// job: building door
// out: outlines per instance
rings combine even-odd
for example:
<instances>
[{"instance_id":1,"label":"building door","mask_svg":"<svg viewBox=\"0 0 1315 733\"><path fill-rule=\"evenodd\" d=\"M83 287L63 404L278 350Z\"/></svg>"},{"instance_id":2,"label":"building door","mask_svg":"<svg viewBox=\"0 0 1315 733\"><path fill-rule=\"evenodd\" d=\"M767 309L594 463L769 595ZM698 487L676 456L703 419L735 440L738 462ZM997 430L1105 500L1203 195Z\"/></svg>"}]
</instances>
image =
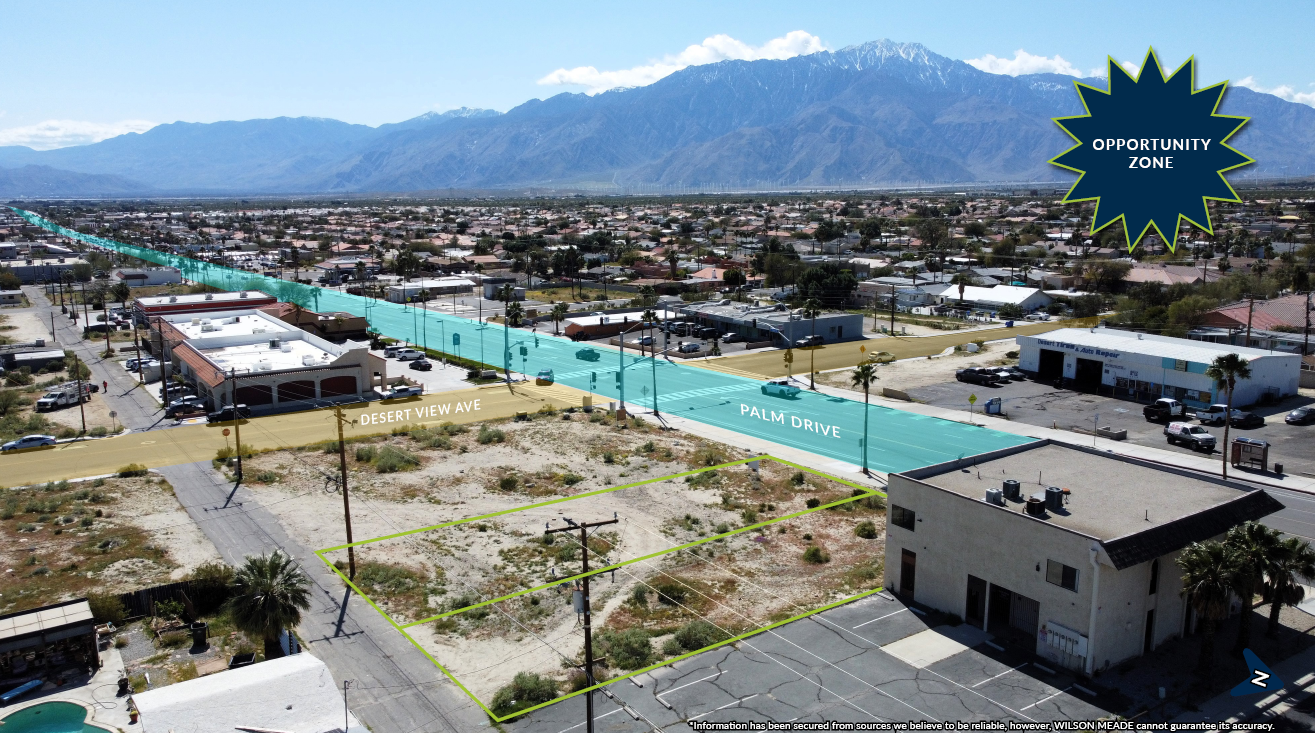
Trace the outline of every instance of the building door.
<instances>
[{"instance_id":1,"label":"building door","mask_svg":"<svg viewBox=\"0 0 1315 733\"><path fill-rule=\"evenodd\" d=\"M901 572L899 586L899 594L908 596L911 600L915 591L916 561L916 553L906 549L902 549L901 556Z\"/></svg>"},{"instance_id":2,"label":"building door","mask_svg":"<svg viewBox=\"0 0 1315 733\"><path fill-rule=\"evenodd\" d=\"M974 626L981 627L985 619L987 584L983 579L969 575L967 581L967 597L964 617L966 622Z\"/></svg>"},{"instance_id":3,"label":"building door","mask_svg":"<svg viewBox=\"0 0 1315 733\"><path fill-rule=\"evenodd\" d=\"M1077 358L1076 363L1074 382L1075 388L1081 391L1097 391L1101 383L1103 368L1103 362L1089 359Z\"/></svg>"},{"instance_id":4,"label":"building door","mask_svg":"<svg viewBox=\"0 0 1315 733\"><path fill-rule=\"evenodd\" d=\"M1063 372L1064 356L1063 352L1049 349L1040 349L1038 364L1038 379L1045 381L1055 380L1062 377Z\"/></svg>"},{"instance_id":5,"label":"building door","mask_svg":"<svg viewBox=\"0 0 1315 733\"><path fill-rule=\"evenodd\" d=\"M1029 639L1035 639L1037 633L1039 621L1039 602L1017 593L1013 593L1010 606L1010 626L1015 629L1027 635Z\"/></svg>"},{"instance_id":6,"label":"building door","mask_svg":"<svg viewBox=\"0 0 1315 733\"><path fill-rule=\"evenodd\" d=\"M1011 604L1014 594L1007 589L992 583L989 588L990 599L988 624L986 630L991 633L998 635L1007 630L1009 624Z\"/></svg>"},{"instance_id":7,"label":"building door","mask_svg":"<svg viewBox=\"0 0 1315 733\"><path fill-rule=\"evenodd\" d=\"M843 340L843 325L837 325L837 340Z\"/></svg>"},{"instance_id":8,"label":"building door","mask_svg":"<svg viewBox=\"0 0 1315 733\"><path fill-rule=\"evenodd\" d=\"M1144 642L1143 653L1149 653L1154 649L1155 610L1152 609L1147 612L1145 633L1144 636Z\"/></svg>"}]
</instances>

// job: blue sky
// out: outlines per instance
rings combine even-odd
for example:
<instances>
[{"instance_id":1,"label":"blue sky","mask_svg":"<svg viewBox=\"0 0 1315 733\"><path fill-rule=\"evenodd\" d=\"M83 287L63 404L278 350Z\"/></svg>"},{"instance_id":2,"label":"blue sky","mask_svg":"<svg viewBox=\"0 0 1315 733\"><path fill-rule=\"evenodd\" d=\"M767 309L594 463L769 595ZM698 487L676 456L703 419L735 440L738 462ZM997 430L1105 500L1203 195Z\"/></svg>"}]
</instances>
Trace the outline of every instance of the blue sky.
<instances>
[{"instance_id":1,"label":"blue sky","mask_svg":"<svg viewBox=\"0 0 1315 733\"><path fill-rule=\"evenodd\" d=\"M644 83L683 65L731 57L777 57L883 38L924 43L931 51L994 71L1071 69L1084 74L1103 65L1106 53L1121 61L1139 62L1150 44L1171 68L1195 53L1200 86L1229 79L1315 106L1315 14L1306 2L1272 2L1256 13L1240 13L1238 3L1105 2L1101 3L859 2L513 2L449 3L381 2L74 2L40 3L0 0L6 28L0 50L7 92L0 96L0 143L49 147L80 143L176 120L200 122L282 116L319 116L372 125L463 106L508 109L531 98L594 90L616 83Z\"/></svg>"}]
</instances>

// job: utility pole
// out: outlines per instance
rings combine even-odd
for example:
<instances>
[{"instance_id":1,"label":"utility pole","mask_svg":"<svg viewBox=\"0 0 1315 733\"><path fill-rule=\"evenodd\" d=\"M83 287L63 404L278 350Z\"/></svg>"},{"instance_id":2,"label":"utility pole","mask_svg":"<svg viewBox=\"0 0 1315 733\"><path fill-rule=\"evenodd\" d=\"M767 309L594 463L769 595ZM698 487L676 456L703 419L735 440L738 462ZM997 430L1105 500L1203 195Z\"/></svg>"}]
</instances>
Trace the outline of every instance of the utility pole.
<instances>
[{"instance_id":1,"label":"utility pole","mask_svg":"<svg viewBox=\"0 0 1315 733\"><path fill-rule=\"evenodd\" d=\"M108 298L102 298L102 308L105 321L106 345L106 350L107 358L113 354L111 342L111 324L108 315Z\"/></svg>"},{"instance_id":2,"label":"utility pole","mask_svg":"<svg viewBox=\"0 0 1315 733\"><path fill-rule=\"evenodd\" d=\"M546 529L544 534L579 531L582 556L582 604L585 660L584 667L587 687L593 687L595 683L593 672L593 658L591 626L590 586L587 539L589 529L619 523L614 513L614 519L606 521L578 524L568 518L563 519L569 526L553 529ZM592 690L585 693L586 703L586 733L593 733L594 712Z\"/></svg>"},{"instance_id":3,"label":"utility pole","mask_svg":"<svg viewBox=\"0 0 1315 733\"><path fill-rule=\"evenodd\" d=\"M338 450L340 461L340 480L343 498L345 527L348 550L349 578L354 579L356 569L352 534L348 487L348 471L345 450L345 445L343 425L349 422L354 425L356 421L348 421L340 405L334 405L334 414L338 435Z\"/></svg>"},{"instance_id":4,"label":"utility pole","mask_svg":"<svg viewBox=\"0 0 1315 733\"><path fill-rule=\"evenodd\" d=\"M348 730L350 717L347 694L351 680L343 680L344 700L344 731Z\"/></svg>"},{"instance_id":5,"label":"utility pole","mask_svg":"<svg viewBox=\"0 0 1315 733\"><path fill-rule=\"evenodd\" d=\"M1249 304L1247 326L1246 335L1243 346L1249 347L1252 327L1252 319L1254 308L1254 293L1248 294Z\"/></svg>"},{"instance_id":6,"label":"utility pole","mask_svg":"<svg viewBox=\"0 0 1315 733\"><path fill-rule=\"evenodd\" d=\"M76 351L70 350L73 355L74 364L73 364L77 385L77 395L81 414L82 432L83 436L87 433L83 389L81 374L81 368L76 355Z\"/></svg>"},{"instance_id":7,"label":"utility pole","mask_svg":"<svg viewBox=\"0 0 1315 733\"><path fill-rule=\"evenodd\" d=\"M894 336L896 308L897 290L897 285L892 283L891 288L890 326L890 336Z\"/></svg>"},{"instance_id":8,"label":"utility pole","mask_svg":"<svg viewBox=\"0 0 1315 733\"><path fill-rule=\"evenodd\" d=\"M1304 338L1302 352L1303 356L1309 355L1309 345L1311 326L1312 293L1308 289L1307 296L1307 300L1305 312L1305 319Z\"/></svg>"},{"instance_id":9,"label":"utility pole","mask_svg":"<svg viewBox=\"0 0 1315 733\"><path fill-rule=\"evenodd\" d=\"M240 484L243 478L242 455L242 445L240 439L240 431L241 415L237 404L235 395L236 389L236 379L235 368L230 368L230 402L233 411L235 439L237 450L237 461L236 484Z\"/></svg>"}]
</instances>

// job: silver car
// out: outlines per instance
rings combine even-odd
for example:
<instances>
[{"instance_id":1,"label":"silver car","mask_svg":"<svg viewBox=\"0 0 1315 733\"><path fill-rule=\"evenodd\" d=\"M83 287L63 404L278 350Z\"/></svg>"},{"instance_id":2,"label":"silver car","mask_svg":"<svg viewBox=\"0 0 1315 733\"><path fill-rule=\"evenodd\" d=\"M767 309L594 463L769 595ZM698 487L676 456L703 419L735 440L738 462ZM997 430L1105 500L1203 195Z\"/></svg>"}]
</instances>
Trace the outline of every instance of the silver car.
<instances>
[{"instance_id":1,"label":"silver car","mask_svg":"<svg viewBox=\"0 0 1315 733\"><path fill-rule=\"evenodd\" d=\"M56 445L56 440L54 436L37 434L35 435L28 435L6 443L0 446L0 451L5 452Z\"/></svg>"}]
</instances>

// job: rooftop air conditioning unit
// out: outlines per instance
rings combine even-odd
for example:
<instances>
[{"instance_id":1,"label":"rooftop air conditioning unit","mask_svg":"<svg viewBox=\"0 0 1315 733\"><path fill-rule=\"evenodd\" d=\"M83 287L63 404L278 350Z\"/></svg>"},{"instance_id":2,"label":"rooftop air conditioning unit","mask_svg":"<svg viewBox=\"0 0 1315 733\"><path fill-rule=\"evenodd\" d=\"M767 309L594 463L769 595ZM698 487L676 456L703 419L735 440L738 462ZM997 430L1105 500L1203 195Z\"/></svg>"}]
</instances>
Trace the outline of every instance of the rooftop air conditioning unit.
<instances>
[{"instance_id":1,"label":"rooftop air conditioning unit","mask_svg":"<svg viewBox=\"0 0 1315 733\"><path fill-rule=\"evenodd\" d=\"M281 344L280 339L274 338L276 339L270 339L268 343L271 350L275 350L279 349Z\"/></svg>"},{"instance_id":2,"label":"rooftop air conditioning unit","mask_svg":"<svg viewBox=\"0 0 1315 733\"><path fill-rule=\"evenodd\" d=\"M176 303L177 301L177 297L175 296L170 296L168 302L172 303Z\"/></svg>"},{"instance_id":3,"label":"rooftop air conditioning unit","mask_svg":"<svg viewBox=\"0 0 1315 733\"><path fill-rule=\"evenodd\" d=\"M315 356L307 354L302 356L302 362L303 366L313 366L315 363Z\"/></svg>"},{"instance_id":4,"label":"rooftop air conditioning unit","mask_svg":"<svg viewBox=\"0 0 1315 733\"><path fill-rule=\"evenodd\" d=\"M214 299L214 297L212 293L206 293L204 298L206 301L210 301Z\"/></svg>"},{"instance_id":5,"label":"rooftop air conditioning unit","mask_svg":"<svg viewBox=\"0 0 1315 733\"><path fill-rule=\"evenodd\" d=\"M243 291L239 293L239 298L241 299L245 299L248 297L248 293L245 291Z\"/></svg>"},{"instance_id":6,"label":"rooftop air conditioning unit","mask_svg":"<svg viewBox=\"0 0 1315 733\"><path fill-rule=\"evenodd\" d=\"M191 320L191 325L194 326L199 326L201 323L201 319L198 317L193 317Z\"/></svg>"},{"instance_id":7,"label":"rooftop air conditioning unit","mask_svg":"<svg viewBox=\"0 0 1315 733\"><path fill-rule=\"evenodd\" d=\"M203 333L216 331L214 325L210 323L205 323L201 325L201 330Z\"/></svg>"},{"instance_id":8,"label":"rooftop air conditioning unit","mask_svg":"<svg viewBox=\"0 0 1315 733\"><path fill-rule=\"evenodd\" d=\"M292 345L289 343L280 343L280 351L283 353L291 353L292 349Z\"/></svg>"}]
</instances>

